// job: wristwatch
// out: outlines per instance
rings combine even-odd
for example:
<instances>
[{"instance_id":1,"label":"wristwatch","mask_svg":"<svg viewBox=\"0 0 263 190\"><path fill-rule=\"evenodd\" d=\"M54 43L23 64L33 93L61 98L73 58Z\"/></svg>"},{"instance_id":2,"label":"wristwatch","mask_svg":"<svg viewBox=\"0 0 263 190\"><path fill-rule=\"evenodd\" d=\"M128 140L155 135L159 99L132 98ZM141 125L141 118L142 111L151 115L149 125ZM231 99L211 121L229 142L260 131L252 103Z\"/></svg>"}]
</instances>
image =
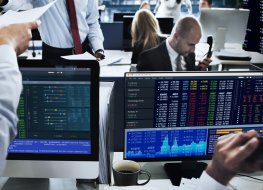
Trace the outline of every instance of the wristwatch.
<instances>
[{"instance_id":1,"label":"wristwatch","mask_svg":"<svg viewBox=\"0 0 263 190\"><path fill-rule=\"evenodd\" d=\"M104 54L104 50L102 49L98 49L95 53L95 54L98 53Z\"/></svg>"}]
</instances>

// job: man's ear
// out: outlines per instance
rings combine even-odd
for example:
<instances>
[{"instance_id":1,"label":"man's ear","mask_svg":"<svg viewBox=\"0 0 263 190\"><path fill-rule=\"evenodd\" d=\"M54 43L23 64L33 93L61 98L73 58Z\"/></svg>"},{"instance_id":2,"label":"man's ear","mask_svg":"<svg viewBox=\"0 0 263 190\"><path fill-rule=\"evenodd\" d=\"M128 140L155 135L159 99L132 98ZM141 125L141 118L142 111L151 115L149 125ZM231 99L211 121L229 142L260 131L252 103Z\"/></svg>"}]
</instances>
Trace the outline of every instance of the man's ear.
<instances>
[{"instance_id":1,"label":"man's ear","mask_svg":"<svg viewBox=\"0 0 263 190\"><path fill-rule=\"evenodd\" d=\"M176 40L178 39L179 35L176 31L173 35L173 39Z\"/></svg>"}]
</instances>

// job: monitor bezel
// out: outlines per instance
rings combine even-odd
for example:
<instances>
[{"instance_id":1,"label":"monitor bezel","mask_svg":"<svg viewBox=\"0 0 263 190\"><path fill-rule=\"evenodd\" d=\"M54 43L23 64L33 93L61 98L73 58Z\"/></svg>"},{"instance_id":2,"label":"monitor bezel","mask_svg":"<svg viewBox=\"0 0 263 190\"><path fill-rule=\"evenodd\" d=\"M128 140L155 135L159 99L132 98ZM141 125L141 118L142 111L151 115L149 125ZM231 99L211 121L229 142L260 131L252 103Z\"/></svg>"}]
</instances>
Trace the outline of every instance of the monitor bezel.
<instances>
[{"instance_id":1,"label":"monitor bezel","mask_svg":"<svg viewBox=\"0 0 263 190\"><path fill-rule=\"evenodd\" d=\"M236 76L244 74L252 73L262 73L262 77L263 75L263 71L261 70L255 70L251 71L219 71L221 72L215 71L182 71L176 72L166 71L158 72L152 71L132 72L126 72L124 75L124 94L126 98L126 83L127 75L132 75L137 74L142 76L146 76L148 74L149 76L154 74L158 76L159 75L164 74L164 75L168 74L172 74L174 75L179 74L180 76L196 74L203 76L209 75L210 76L216 76L214 75L219 74L223 75L226 74L230 75L234 73ZM213 156L214 155L196 156L183 156L168 158L169 157L153 158L127 158L125 157L126 151L126 143L125 145L126 132L125 123L124 125L124 135L123 140L124 144L123 159L126 160L132 160L140 162L158 162L162 161L166 162L181 161L186 161L211 160ZM124 114L124 121L126 121L126 114ZM124 111L125 109L125 99L124 97Z\"/></svg>"},{"instance_id":2,"label":"monitor bezel","mask_svg":"<svg viewBox=\"0 0 263 190\"><path fill-rule=\"evenodd\" d=\"M91 76L90 80L92 81L91 86L91 109L92 107L91 116L91 129L92 133L91 138L91 154L47 154L17 153L8 153L7 160L16 160L51 161L99 161L99 76L100 70L99 63L95 60L63 60L63 64L68 66L80 68L87 68L91 70ZM18 61L19 68L55 68L57 64L50 64L46 63L42 60L30 60L22 59Z\"/></svg>"}]
</instances>

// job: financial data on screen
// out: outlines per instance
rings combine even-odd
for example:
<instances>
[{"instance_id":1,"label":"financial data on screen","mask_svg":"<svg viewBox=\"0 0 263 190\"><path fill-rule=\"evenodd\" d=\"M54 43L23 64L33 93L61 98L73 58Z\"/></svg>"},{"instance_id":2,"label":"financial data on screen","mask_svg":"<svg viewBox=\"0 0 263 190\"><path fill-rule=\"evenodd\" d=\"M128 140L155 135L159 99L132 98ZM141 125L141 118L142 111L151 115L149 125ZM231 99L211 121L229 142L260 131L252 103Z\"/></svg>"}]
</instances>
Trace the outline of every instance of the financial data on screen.
<instances>
[{"instance_id":1,"label":"financial data on screen","mask_svg":"<svg viewBox=\"0 0 263 190\"><path fill-rule=\"evenodd\" d=\"M53 69L47 68L32 70L27 68L21 70L23 77L23 91L20 98L18 109L18 115L19 119L18 126L18 133L16 138L9 147L9 153L23 153L46 154L91 154L90 127L90 71L86 69Z\"/></svg>"},{"instance_id":2,"label":"financial data on screen","mask_svg":"<svg viewBox=\"0 0 263 190\"><path fill-rule=\"evenodd\" d=\"M165 159L169 160L190 157L211 157L213 153L215 143L218 137L231 133L240 132L245 132L254 128L261 135L263 135L263 72L255 72L201 73L195 73L126 73L125 80L125 148L124 157L127 159Z\"/></svg>"}]
</instances>

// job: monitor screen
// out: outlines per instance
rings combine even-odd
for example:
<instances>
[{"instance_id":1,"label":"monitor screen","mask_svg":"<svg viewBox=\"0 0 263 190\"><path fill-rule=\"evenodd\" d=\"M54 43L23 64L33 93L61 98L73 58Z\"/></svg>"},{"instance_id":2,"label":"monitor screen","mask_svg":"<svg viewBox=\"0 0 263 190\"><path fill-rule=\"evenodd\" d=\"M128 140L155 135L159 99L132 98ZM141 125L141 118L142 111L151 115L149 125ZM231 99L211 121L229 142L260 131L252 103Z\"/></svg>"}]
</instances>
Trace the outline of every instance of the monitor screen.
<instances>
[{"instance_id":1,"label":"monitor screen","mask_svg":"<svg viewBox=\"0 0 263 190\"><path fill-rule=\"evenodd\" d=\"M131 51L132 47L131 46L131 39L132 41L131 32L131 27L133 19L133 16L124 16L123 19L123 46L124 50ZM173 18L169 17L159 17L161 18L157 18L160 28L161 32L164 34L170 35L174 25L173 20Z\"/></svg>"},{"instance_id":2,"label":"monitor screen","mask_svg":"<svg viewBox=\"0 0 263 190\"><path fill-rule=\"evenodd\" d=\"M211 159L217 138L226 134L254 129L263 137L263 72L216 72L168 73L144 73L137 72L133 73L126 73L125 78L125 129L124 158L140 161L175 161Z\"/></svg>"},{"instance_id":3,"label":"monitor screen","mask_svg":"<svg viewBox=\"0 0 263 190\"><path fill-rule=\"evenodd\" d=\"M99 144L98 139L99 135L98 131L99 121L98 117L99 93L99 69L96 61L91 61L90 64L85 61L76 61L77 63L86 64L86 67L75 67L77 66L53 68L55 67L46 67L43 64L33 62L40 67L29 67L34 64L24 60L28 63L26 67L20 67L23 79L23 91L21 95L17 113L19 118L17 136L9 147L8 152L6 174L7 176L20 175L24 177L38 177L39 171L34 171L33 164L38 170L43 167L41 171L45 177L83 177L87 178L90 174L83 168L87 169L89 164L95 166L94 173L90 176L98 177L98 154ZM22 163L32 165L26 169L30 171L23 171ZM52 169L53 163L57 163L56 167ZM60 168L61 164L66 164L63 169ZM20 161L21 165L17 165L15 161ZM35 176L30 176L33 172ZM16 169L10 165L16 166ZM84 171L81 171L81 166ZM41 164L44 163L45 167Z\"/></svg>"},{"instance_id":4,"label":"monitor screen","mask_svg":"<svg viewBox=\"0 0 263 190\"><path fill-rule=\"evenodd\" d=\"M103 41L104 49L108 50L122 50L123 48L123 37L122 39L123 31L123 22L110 22L112 23L106 22L101 22L100 25L104 38L104 43ZM112 35L113 34L115 35Z\"/></svg>"},{"instance_id":5,"label":"monitor screen","mask_svg":"<svg viewBox=\"0 0 263 190\"><path fill-rule=\"evenodd\" d=\"M206 41L208 35L213 35L216 39L216 34L221 28L221 32L223 28L225 32L225 42L230 43L234 43L243 44L244 42L246 31L248 20L249 12L250 11L246 9L242 9L220 8L212 8L208 9L201 9L200 18L200 22L202 26L203 33L201 41L204 42Z\"/></svg>"},{"instance_id":6,"label":"monitor screen","mask_svg":"<svg viewBox=\"0 0 263 190\"><path fill-rule=\"evenodd\" d=\"M245 41L243 47L246 51L255 51L260 53L263 54L263 21L262 17L263 9L263 0L257 0L259 1L251 0L243 0L243 8L248 9L250 10L247 28L246 33Z\"/></svg>"},{"instance_id":7,"label":"monitor screen","mask_svg":"<svg viewBox=\"0 0 263 190\"><path fill-rule=\"evenodd\" d=\"M114 13L113 16L113 20L114 22L119 21L123 21L123 17L126 16L131 16L135 15L135 12L121 12L117 13Z\"/></svg>"}]
</instances>

